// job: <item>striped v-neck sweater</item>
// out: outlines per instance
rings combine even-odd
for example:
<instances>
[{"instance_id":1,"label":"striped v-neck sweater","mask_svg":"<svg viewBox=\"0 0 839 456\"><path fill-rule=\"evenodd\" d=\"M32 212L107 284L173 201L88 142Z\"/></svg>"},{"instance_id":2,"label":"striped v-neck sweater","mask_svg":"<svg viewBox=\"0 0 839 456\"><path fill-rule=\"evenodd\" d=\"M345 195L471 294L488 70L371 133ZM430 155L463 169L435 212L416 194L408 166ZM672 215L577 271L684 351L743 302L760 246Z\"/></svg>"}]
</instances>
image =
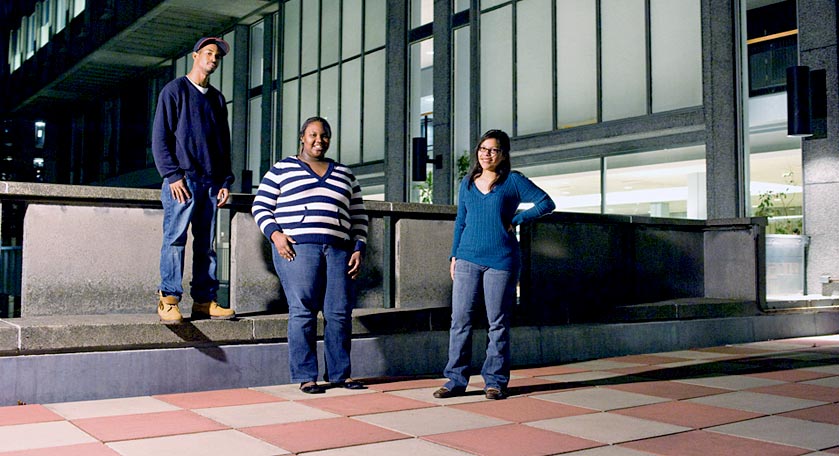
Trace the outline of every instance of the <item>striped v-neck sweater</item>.
<instances>
[{"instance_id":1,"label":"striped v-neck sweater","mask_svg":"<svg viewBox=\"0 0 839 456\"><path fill-rule=\"evenodd\" d=\"M317 243L338 246L351 246L356 251L365 252L368 222L362 199L360 186L349 168L330 159L324 176L318 176L311 168L296 157L288 157L275 163L262 179L252 206L252 213L256 223L268 240L276 230L293 238L297 244Z\"/></svg>"}]
</instances>

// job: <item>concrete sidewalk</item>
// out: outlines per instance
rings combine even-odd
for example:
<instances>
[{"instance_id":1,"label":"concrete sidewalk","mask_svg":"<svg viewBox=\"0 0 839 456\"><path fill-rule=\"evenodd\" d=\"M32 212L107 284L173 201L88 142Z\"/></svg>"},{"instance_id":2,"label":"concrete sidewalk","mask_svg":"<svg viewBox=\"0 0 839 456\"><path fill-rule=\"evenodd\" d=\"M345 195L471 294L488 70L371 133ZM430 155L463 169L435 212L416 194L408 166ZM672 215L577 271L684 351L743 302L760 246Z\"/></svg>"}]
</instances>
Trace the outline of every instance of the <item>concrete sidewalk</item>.
<instances>
[{"instance_id":1,"label":"concrete sidewalk","mask_svg":"<svg viewBox=\"0 0 839 456\"><path fill-rule=\"evenodd\" d=\"M515 370L508 400L486 401L478 376L465 396L443 400L434 399L431 393L445 381L439 378L362 379L370 388L360 391L331 389L322 395L305 395L292 385L49 404L0 407L0 455L54 456L143 455L260 456L293 454L311 456L400 455L445 456L468 455L572 455L579 456L702 455L839 455L839 336L822 336L592 360L578 363Z\"/></svg>"}]
</instances>

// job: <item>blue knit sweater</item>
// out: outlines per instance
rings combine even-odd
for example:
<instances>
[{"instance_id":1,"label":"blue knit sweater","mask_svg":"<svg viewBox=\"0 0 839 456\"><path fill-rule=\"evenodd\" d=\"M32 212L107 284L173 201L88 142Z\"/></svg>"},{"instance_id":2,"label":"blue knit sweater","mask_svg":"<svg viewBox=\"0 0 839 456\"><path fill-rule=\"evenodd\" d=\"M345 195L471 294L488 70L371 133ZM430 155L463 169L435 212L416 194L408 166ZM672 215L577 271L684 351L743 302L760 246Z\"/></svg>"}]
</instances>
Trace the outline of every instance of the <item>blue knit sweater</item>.
<instances>
[{"instance_id":1,"label":"blue knit sweater","mask_svg":"<svg viewBox=\"0 0 839 456\"><path fill-rule=\"evenodd\" d=\"M364 253L367 237L368 220L362 199L360 186L349 168L331 160L326 172L321 178L311 168L296 157L288 157L275 163L263 178L253 202L252 213L256 223L269 240L274 232L279 231L293 238L297 244L316 243L339 246L347 246Z\"/></svg>"},{"instance_id":2,"label":"blue knit sweater","mask_svg":"<svg viewBox=\"0 0 839 456\"><path fill-rule=\"evenodd\" d=\"M554 210L556 205L549 196L525 176L517 172L512 172L504 182L495 186L489 193L484 194L474 185L468 186L469 176L465 177L460 184L458 209L454 229L454 235L451 256L490 268L511 271L517 269L520 262L518 241L514 232L506 231L509 225L517 226L531 221ZM520 203L534 203L533 207L518 213L516 211Z\"/></svg>"},{"instance_id":3,"label":"blue knit sweater","mask_svg":"<svg viewBox=\"0 0 839 456\"><path fill-rule=\"evenodd\" d=\"M184 76L170 82L164 87L159 96L154 120L152 136L152 150L156 166L161 176L171 182L179 180L186 175L193 179L208 179L228 189L235 179L231 171L230 138L227 110L224 97L219 91L211 86L206 94L202 93Z\"/></svg>"}]
</instances>

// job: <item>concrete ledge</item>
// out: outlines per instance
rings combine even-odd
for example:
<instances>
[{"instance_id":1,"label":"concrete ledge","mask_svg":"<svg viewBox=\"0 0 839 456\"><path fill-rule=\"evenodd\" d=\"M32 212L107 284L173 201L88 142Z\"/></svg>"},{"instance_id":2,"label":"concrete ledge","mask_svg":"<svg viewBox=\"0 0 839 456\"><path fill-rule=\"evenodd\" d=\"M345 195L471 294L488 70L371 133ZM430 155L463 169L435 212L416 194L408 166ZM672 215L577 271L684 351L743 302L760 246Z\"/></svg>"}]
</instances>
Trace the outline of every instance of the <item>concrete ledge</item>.
<instances>
[{"instance_id":1,"label":"concrete ledge","mask_svg":"<svg viewBox=\"0 0 839 456\"><path fill-rule=\"evenodd\" d=\"M156 314L118 315L94 315L27 317L0 321L0 355L14 355L159 348L189 347L228 344L247 344L283 341L287 338L288 314L279 314L244 316L232 321L199 320L194 322L187 319L180 325L161 325ZM448 307L416 309L356 309L353 313L353 336L441 330L448 330L450 311ZM322 337L323 325L320 319L317 333Z\"/></svg>"},{"instance_id":2,"label":"concrete ledge","mask_svg":"<svg viewBox=\"0 0 839 456\"><path fill-rule=\"evenodd\" d=\"M67 353L24 354L0 357L0 405L59 402L285 384L289 383L287 344L281 341L261 342L239 344L207 343L169 348L132 349ZM774 339L839 333L839 312L799 312L745 317L631 323L548 326L515 326L512 331L513 367L553 365L591 359L760 341ZM440 375L446 361L449 331L441 329L400 333L399 327L392 327L393 332L379 335L355 335L352 344L353 376L359 378L394 376ZM202 322L194 325L207 335L215 335L216 327L259 326L272 318L256 318L235 322ZM476 330L473 336L473 369L479 370L484 358L485 330ZM403 325L420 327L423 317L434 322L443 308L424 313L402 313L401 318L411 315ZM354 321L370 331L379 324L394 323L381 314ZM92 324L79 333L87 338L102 329L110 338L131 326L107 329ZM146 320L136 324L159 327L152 316L137 316ZM33 334L35 324L20 325L24 334ZM49 333L58 325L42 325L40 330ZM156 329L146 328L152 336L161 334ZM61 331L69 333L80 326L71 326ZM273 321L280 326L281 316ZM320 361L323 348L319 341ZM127 342L132 336L124 334Z\"/></svg>"},{"instance_id":3,"label":"concrete ledge","mask_svg":"<svg viewBox=\"0 0 839 456\"><path fill-rule=\"evenodd\" d=\"M608 315L610 322L627 322L711 318L750 316L760 315L762 313L755 301L738 301L708 298L686 298L684 299L676 299L652 303L615 307Z\"/></svg>"}]
</instances>

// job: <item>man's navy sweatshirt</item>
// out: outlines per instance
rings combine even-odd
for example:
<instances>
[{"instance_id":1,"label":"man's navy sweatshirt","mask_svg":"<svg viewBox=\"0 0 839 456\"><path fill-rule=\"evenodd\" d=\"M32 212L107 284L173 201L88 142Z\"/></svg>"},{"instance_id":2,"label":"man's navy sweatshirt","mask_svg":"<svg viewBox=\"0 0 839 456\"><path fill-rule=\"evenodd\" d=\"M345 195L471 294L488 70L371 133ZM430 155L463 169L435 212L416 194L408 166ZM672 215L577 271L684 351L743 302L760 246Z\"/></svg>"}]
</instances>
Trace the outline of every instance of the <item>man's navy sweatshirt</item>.
<instances>
[{"instance_id":1,"label":"man's navy sweatshirt","mask_svg":"<svg viewBox=\"0 0 839 456\"><path fill-rule=\"evenodd\" d=\"M213 183L229 188L234 179L231 169L230 140L227 109L224 97L217 89L211 86L206 94L202 93L184 76L167 83L159 95L153 127L152 140L152 150L156 166L161 176L171 183L185 176L198 180L209 178Z\"/></svg>"}]
</instances>

